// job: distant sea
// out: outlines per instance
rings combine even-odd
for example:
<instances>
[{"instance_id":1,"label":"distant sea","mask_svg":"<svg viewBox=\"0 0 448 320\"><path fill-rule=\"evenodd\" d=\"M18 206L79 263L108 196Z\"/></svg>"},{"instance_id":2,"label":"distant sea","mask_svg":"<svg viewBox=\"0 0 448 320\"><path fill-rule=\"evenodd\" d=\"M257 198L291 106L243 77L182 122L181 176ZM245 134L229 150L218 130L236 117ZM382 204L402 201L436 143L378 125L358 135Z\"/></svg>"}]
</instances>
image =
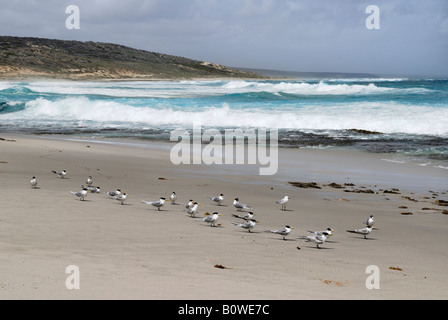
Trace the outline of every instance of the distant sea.
<instances>
[{"instance_id":1,"label":"distant sea","mask_svg":"<svg viewBox=\"0 0 448 320\"><path fill-rule=\"evenodd\" d=\"M131 138L168 141L172 130L180 128L191 130L194 121L201 123L203 128L231 129L236 128L254 128L279 129L280 147L291 148L347 148L379 153L387 153L425 165L432 165L448 169L448 79L424 79L361 77L329 77L325 79L262 80L157 81L87 82L53 81L35 81L31 82L9 81L0 81L0 133L15 133L57 135L68 135L78 138Z\"/></svg>"}]
</instances>

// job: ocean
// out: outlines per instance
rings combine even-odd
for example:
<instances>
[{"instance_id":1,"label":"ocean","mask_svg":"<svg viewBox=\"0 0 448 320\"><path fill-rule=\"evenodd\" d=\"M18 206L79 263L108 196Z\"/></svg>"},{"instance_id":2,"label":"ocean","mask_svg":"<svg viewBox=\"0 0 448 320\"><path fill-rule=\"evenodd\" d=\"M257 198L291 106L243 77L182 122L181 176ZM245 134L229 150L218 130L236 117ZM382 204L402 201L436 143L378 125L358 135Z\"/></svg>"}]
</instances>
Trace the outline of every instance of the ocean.
<instances>
[{"instance_id":1,"label":"ocean","mask_svg":"<svg viewBox=\"0 0 448 320\"><path fill-rule=\"evenodd\" d=\"M279 146L285 148L346 148L378 153L387 153L398 157L396 161L411 161L424 165L432 165L448 170L448 79L362 78L334 79L279 80L132 81L83 82L61 81L0 81L0 133L12 133L48 135L68 135L76 138L103 139L107 138L156 140L169 141L170 133L176 129L192 130L194 122L201 124L203 129L265 128L279 130Z\"/></svg>"}]
</instances>

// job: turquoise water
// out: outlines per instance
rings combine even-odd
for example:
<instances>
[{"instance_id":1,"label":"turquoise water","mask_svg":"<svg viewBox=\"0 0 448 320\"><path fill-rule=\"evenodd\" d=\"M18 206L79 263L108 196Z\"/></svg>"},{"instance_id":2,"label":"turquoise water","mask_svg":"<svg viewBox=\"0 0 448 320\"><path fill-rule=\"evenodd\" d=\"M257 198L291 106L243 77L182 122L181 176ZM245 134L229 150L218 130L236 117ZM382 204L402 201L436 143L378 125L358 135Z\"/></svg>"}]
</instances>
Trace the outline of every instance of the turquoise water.
<instances>
[{"instance_id":1,"label":"turquoise water","mask_svg":"<svg viewBox=\"0 0 448 320\"><path fill-rule=\"evenodd\" d=\"M256 128L279 129L281 147L347 147L376 152L402 153L448 161L448 79L373 79L345 79L274 81L213 80L209 81L76 82L64 81L0 82L0 132L44 134L63 134L93 137L113 137L153 139L168 139L171 131L178 128L192 129L193 122L202 124L202 128Z\"/></svg>"}]
</instances>

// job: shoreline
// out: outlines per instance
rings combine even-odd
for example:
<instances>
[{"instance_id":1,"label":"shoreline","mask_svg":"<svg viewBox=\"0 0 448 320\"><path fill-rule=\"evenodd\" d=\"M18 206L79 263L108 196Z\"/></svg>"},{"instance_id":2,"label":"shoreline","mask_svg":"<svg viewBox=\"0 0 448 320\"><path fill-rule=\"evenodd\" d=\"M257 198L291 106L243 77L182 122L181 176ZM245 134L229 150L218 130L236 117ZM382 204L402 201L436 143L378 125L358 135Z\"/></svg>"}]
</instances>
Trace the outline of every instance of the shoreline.
<instances>
[{"instance_id":1,"label":"shoreline","mask_svg":"<svg viewBox=\"0 0 448 320\"><path fill-rule=\"evenodd\" d=\"M315 179L321 189L295 187L287 183L293 179L292 173L283 178L254 175L258 168L234 167L175 166L170 163L166 145L117 145L87 141L67 141L30 136L2 134L2 138L15 141L1 141L0 176L3 182L0 186L4 199L0 216L0 249L2 253L0 299L149 299L153 300L214 299L245 300L249 295L253 300L342 299L448 299L445 288L448 278L445 272L447 254L445 250L447 207L436 206L435 199L448 199L448 190L416 192L414 186L387 194L376 189L374 194L343 191L366 190L374 186L361 184L355 177L356 170L344 172L354 186L338 189ZM327 177L328 182L345 183L333 175L340 168L355 169L356 158L387 171L389 164L374 157L348 157L346 153L302 152L299 162L297 157L288 158L287 174L294 170L302 182L309 182L318 176ZM89 194L84 203L68 192L77 190L90 174L103 191L111 191L120 187L130 195L124 206L102 194ZM237 212L231 203L234 196L252 206L259 222L251 234L231 224L239 221L231 216ZM188 216L182 208L190 198L202 203L197 218L202 218L206 212L219 211L222 215L216 228ZM314 244L298 239L308 231L328 228L333 227L337 232L319 251ZM65 287L66 266L79 265L82 289L71 291ZM360 227L371 213L375 216L377 229L366 239L344 231ZM381 290L366 289L366 266L377 265L381 272ZM169 196L174 190L178 195L178 205L167 204L159 211L140 202ZM296 228L286 241L264 230L282 228L287 223ZM286 211L281 211L275 202L287 194L292 198ZM225 195L224 206L214 205L207 197L221 193ZM69 172L67 179L58 179L50 170L64 170ZM29 180L33 176L38 177L38 189L30 189ZM321 171L320 164L327 164L330 157L336 165ZM313 177L302 174L305 167ZM374 171L369 173L372 178L378 173ZM408 174L416 173L407 169Z\"/></svg>"},{"instance_id":2,"label":"shoreline","mask_svg":"<svg viewBox=\"0 0 448 320\"><path fill-rule=\"evenodd\" d=\"M360 184L379 185L379 188L387 189L394 188L405 188L408 184L413 191L423 192L430 190L436 190L442 193L448 186L445 181L448 177L448 170L439 166L428 166L423 164L403 161L407 155L388 153L372 153L357 149L332 147L328 148L309 148L303 147L299 148L279 147L279 169L275 175L269 177L279 183L295 180L300 180L302 175L311 181L324 184L349 182L353 180ZM152 140L133 138L124 138L80 137L75 135L19 134L3 134L7 139L25 138L72 142L77 143L94 143L113 146L146 149L169 152L176 143L164 140ZM206 165L176 166L186 168L191 168L190 172L202 175L224 175L229 171L234 171L246 175L257 175L261 165L217 165ZM347 158L354 160L347 167ZM169 161L169 153L165 159Z\"/></svg>"}]
</instances>

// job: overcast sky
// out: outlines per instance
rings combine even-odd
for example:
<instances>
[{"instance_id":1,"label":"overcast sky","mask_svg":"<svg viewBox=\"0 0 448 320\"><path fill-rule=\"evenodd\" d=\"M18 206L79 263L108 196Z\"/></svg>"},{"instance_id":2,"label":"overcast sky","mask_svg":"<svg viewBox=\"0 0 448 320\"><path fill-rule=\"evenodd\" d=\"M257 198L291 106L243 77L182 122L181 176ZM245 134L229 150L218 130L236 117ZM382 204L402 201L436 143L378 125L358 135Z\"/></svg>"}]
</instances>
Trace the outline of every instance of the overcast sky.
<instances>
[{"instance_id":1,"label":"overcast sky","mask_svg":"<svg viewBox=\"0 0 448 320\"><path fill-rule=\"evenodd\" d=\"M27 36L75 40L110 42L147 50L213 62L230 66L291 71L322 72L353 72L400 75L448 76L448 0L236 0L0 0L0 35ZM70 5L77 5L80 10L80 30L70 30L66 29L66 8ZM370 5L376 5L380 11L379 30L366 29L366 8Z\"/></svg>"}]
</instances>

